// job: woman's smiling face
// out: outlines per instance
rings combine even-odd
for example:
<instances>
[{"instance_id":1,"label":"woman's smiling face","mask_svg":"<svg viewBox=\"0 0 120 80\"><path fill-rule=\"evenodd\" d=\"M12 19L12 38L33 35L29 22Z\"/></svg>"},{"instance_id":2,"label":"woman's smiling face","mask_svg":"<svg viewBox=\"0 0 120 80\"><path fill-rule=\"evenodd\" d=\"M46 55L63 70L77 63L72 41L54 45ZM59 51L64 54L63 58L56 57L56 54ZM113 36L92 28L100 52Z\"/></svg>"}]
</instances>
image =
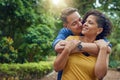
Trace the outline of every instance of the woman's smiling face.
<instances>
[{"instance_id":1,"label":"woman's smiling face","mask_svg":"<svg viewBox=\"0 0 120 80\"><path fill-rule=\"evenodd\" d=\"M98 35L101 28L98 27L97 21L97 17L93 15L89 15L86 20L84 24L83 23L82 34L90 36L97 36Z\"/></svg>"}]
</instances>

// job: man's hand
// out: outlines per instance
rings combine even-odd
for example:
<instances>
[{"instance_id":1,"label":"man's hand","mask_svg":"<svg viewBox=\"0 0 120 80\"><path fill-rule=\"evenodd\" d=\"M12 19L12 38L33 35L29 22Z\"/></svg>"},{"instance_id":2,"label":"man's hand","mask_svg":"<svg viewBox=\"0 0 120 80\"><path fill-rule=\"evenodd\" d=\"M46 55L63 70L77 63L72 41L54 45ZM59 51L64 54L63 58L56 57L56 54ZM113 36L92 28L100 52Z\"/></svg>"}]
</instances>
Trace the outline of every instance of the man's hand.
<instances>
[{"instance_id":1,"label":"man's hand","mask_svg":"<svg viewBox=\"0 0 120 80\"><path fill-rule=\"evenodd\" d=\"M64 40L62 40L58 42L55 46L55 50L57 53L61 53L65 47L66 43L66 41Z\"/></svg>"},{"instance_id":2,"label":"man's hand","mask_svg":"<svg viewBox=\"0 0 120 80\"><path fill-rule=\"evenodd\" d=\"M81 40L70 40L71 46L70 44L71 49L70 47L71 50L71 53L80 52L77 47L80 41Z\"/></svg>"},{"instance_id":3,"label":"man's hand","mask_svg":"<svg viewBox=\"0 0 120 80\"><path fill-rule=\"evenodd\" d=\"M73 51L70 53L77 52L79 51L76 51L76 48L78 44L80 41L78 40L62 40L58 42L55 47L55 51L58 53L60 53L65 49L63 48L67 48L71 51Z\"/></svg>"},{"instance_id":4,"label":"man's hand","mask_svg":"<svg viewBox=\"0 0 120 80\"><path fill-rule=\"evenodd\" d=\"M76 52L76 48L78 44L80 41L78 40L68 40L66 43L65 48L67 48L67 50L71 53L72 53Z\"/></svg>"}]
</instances>

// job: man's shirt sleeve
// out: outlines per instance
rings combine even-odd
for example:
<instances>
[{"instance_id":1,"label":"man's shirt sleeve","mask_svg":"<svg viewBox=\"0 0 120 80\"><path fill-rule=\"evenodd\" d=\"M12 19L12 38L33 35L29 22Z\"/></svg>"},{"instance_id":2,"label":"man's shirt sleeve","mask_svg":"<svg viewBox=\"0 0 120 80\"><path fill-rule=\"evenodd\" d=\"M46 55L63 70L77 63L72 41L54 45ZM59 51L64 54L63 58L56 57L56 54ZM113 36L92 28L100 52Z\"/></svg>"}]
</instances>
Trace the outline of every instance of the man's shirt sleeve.
<instances>
[{"instance_id":1,"label":"man's shirt sleeve","mask_svg":"<svg viewBox=\"0 0 120 80\"><path fill-rule=\"evenodd\" d=\"M107 42L109 42L107 38L105 38L103 39ZM112 44L110 42L108 46L111 47L112 47Z\"/></svg>"},{"instance_id":2,"label":"man's shirt sleeve","mask_svg":"<svg viewBox=\"0 0 120 80\"><path fill-rule=\"evenodd\" d=\"M62 28L59 32L55 40L53 41L52 45L53 49L57 43L61 40L65 40L69 35L73 35L71 31L72 30L70 30L66 28Z\"/></svg>"}]
</instances>

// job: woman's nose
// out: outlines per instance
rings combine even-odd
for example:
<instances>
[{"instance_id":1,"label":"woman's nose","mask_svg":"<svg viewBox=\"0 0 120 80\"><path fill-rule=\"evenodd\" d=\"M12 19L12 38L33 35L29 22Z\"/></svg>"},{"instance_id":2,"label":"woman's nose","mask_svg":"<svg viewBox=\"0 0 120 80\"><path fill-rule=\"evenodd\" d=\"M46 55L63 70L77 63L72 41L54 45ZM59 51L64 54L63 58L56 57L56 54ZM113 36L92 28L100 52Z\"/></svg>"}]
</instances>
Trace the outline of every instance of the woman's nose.
<instances>
[{"instance_id":1,"label":"woman's nose","mask_svg":"<svg viewBox=\"0 0 120 80\"><path fill-rule=\"evenodd\" d=\"M87 25L87 22L86 22L82 25L85 26Z\"/></svg>"},{"instance_id":2,"label":"woman's nose","mask_svg":"<svg viewBox=\"0 0 120 80\"><path fill-rule=\"evenodd\" d=\"M82 27L85 27L87 24L85 22Z\"/></svg>"}]
</instances>

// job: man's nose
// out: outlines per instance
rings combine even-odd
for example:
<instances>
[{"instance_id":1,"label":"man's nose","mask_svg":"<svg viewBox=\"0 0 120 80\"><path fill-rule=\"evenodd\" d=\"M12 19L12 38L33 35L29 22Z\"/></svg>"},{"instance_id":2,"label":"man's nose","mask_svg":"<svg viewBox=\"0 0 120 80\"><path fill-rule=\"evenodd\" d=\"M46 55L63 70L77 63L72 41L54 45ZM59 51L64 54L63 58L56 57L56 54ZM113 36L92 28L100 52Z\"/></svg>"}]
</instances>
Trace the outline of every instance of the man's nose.
<instances>
[{"instance_id":1,"label":"man's nose","mask_svg":"<svg viewBox=\"0 0 120 80\"><path fill-rule=\"evenodd\" d=\"M82 26L82 22L80 21L78 21L78 26Z\"/></svg>"}]
</instances>

